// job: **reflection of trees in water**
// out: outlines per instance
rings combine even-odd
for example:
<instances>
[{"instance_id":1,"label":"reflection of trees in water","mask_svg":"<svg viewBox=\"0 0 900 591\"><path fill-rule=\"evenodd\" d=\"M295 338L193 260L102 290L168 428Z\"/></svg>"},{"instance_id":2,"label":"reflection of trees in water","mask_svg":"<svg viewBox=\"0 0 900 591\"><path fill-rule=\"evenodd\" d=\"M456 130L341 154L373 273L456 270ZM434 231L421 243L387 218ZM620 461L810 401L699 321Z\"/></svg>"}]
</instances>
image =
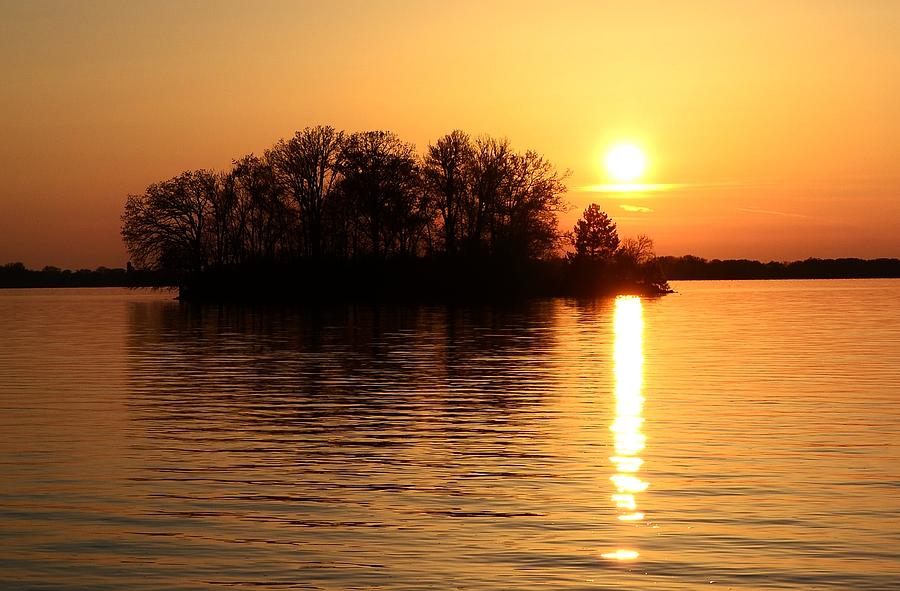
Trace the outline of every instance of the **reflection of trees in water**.
<instances>
[{"instance_id":1,"label":"reflection of trees in water","mask_svg":"<svg viewBox=\"0 0 900 591\"><path fill-rule=\"evenodd\" d=\"M258 435L285 433L377 433L385 440L396 435L397 443L412 430L464 436L516 422L517 412L539 403L554 379L541 354L552 347L552 303L532 303L519 308L378 307L359 306L307 309L214 306L195 308L173 303L135 303L129 310L130 381L134 396L132 406L142 419L164 425L166 434L211 429L224 433L251 428Z\"/></svg>"},{"instance_id":2,"label":"reflection of trees in water","mask_svg":"<svg viewBox=\"0 0 900 591\"><path fill-rule=\"evenodd\" d=\"M532 302L519 308L337 306L317 309L214 307L193 308L177 303L134 304L129 310L128 353L128 399L136 467L128 494L146 499L144 506L160 533L177 533L178 554L201 556L205 566L239 556L253 566L253 577L270 578L274 561L289 565L295 578L330 577L336 565L383 565L383 577L421 581L423 573L457 574L471 556L493 554L498 568L508 568L510 557L560 555L559 544L581 544L596 523L594 511L579 513L585 497L572 499L572 479L581 481L591 504L596 496L596 479L580 459L559 453L558 393L571 385L562 381L556 352L561 337L555 319L567 311L563 302Z\"/></svg>"}]
</instances>

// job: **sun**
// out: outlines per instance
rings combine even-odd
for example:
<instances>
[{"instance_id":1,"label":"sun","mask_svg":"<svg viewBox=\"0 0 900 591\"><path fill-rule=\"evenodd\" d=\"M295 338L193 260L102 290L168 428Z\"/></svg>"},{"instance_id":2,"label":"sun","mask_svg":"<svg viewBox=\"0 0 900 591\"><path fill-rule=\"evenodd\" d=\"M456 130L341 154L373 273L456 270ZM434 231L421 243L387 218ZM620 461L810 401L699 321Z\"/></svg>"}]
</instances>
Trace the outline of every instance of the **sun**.
<instances>
[{"instance_id":1,"label":"sun","mask_svg":"<svg viewBox=\"0 0 900 591\"><path fill-rule=\"evenodd\" d=\"M646 168L646 159L641 149L632 144L619 144L612 148L608 153L606 157L606 167L608 172L612 178L619 182L626 183L631 182L639 178Z\"/></svg>"}]
</instances>

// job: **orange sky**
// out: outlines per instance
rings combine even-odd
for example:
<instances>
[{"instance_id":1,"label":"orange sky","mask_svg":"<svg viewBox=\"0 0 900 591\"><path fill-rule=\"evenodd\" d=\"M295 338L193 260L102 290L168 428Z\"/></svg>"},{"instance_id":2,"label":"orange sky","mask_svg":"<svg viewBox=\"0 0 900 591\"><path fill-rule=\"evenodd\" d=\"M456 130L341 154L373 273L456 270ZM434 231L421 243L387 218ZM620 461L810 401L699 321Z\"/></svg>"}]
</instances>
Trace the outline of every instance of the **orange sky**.
<instances>
[{"instance_id":1,"label":"orange sky","mask_svg":"<svg viewBox=\"0 0 900 591\"><path fill-rule=\"evenodd\" d=\"M0 162L0 263L20 260L33 268L49 264L65 267L123 266L127 258L117 230L125 196L188 168L225 168L232 158L261 150L303 126L325 123L349 130L390 129L420 148L453 128L508 137L516 148L535 148L563 169L572 169L569 200L577 209L564 219L568 227L587 204L595 200L618 221L621 235L650 234L660 254L787 259L815 256L900 256L900 3L891 1L623 2L431 2L427 1L283 2L53 2L0 0ZM628 140L645 148L651 166L641 182L678 184L676 189L643 194L599 194L574 189L606 182L601 156L614 142Z\"/></svg>"}]
</instances>

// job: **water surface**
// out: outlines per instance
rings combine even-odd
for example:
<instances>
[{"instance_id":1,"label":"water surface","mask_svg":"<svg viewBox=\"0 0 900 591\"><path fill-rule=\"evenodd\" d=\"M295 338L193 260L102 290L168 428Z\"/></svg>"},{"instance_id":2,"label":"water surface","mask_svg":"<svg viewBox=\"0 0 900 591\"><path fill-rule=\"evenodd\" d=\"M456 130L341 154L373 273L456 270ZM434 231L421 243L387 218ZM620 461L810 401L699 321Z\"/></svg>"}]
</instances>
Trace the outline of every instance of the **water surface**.
<instances>
[{"instance_id":1,"label":"water surface","mask_svg":"<svg viewBox=\"0 0 900 591\"><path fill-rule=\"evenodd\" d=\"M20 589L712 589L900 589L900 284L898 280L677 282L679 293L656 300L546 300L508 307L336 307L313 310L185 306L163 293L116 290L0 290L0 587Z\"/></svg>"}]
</instances>

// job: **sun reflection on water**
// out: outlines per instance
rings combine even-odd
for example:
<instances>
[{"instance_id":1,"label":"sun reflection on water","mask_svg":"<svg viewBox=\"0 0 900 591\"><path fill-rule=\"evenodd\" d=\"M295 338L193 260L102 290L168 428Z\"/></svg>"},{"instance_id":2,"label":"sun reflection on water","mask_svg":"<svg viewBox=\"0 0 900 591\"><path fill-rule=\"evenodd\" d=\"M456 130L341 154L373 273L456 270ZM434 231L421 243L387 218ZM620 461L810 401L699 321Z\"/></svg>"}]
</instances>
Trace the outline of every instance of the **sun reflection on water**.
<instances>
[{"instance_id":1,"label":"sun reflection on water","mask_svg":"<svg viewBox=\"0 0 900 591\"><path fill-rule=\"evenodd\" d=\"M614 328L615 418L609 429L613 432L615 455L609 458L616 470L610 478L615 489L611 498L617 510L619 521L634 523L644 520L644 513L637 510L637 495L645 490L650 485L637 475L643 463L639 455L645 446L645 437L641 430L643 419L642 415L644 399L641 393L643 377L643 329L642 304L639 297L630 296L616 298ZM618 560L634 560L640 555L636 550L620 549L602 554L603 558Z\"/></svg>"}]
</instances>

